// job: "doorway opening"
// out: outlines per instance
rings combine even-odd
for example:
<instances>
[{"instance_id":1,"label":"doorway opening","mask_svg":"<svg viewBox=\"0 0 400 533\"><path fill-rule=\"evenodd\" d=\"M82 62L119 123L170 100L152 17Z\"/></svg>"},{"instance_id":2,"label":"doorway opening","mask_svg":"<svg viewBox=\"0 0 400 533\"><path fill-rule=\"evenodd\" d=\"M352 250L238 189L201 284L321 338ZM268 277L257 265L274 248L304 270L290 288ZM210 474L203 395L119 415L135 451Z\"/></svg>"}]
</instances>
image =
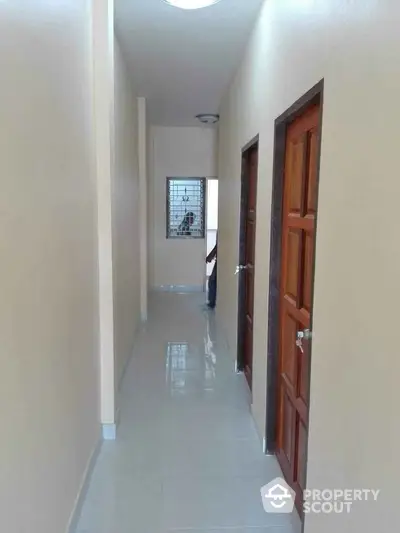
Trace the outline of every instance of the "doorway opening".
<instances>
[{"instance_id":1,"label":"doorway opening","mask_svg":"<svg viewBox=\"0 0 400 533\"><path fill-rule=\"evenodd\" d=\"M207 181L207 192L206 237L206 256L208 256L215 246L217 237L218 225L218 178L209 178ZM208 281L214 266L214 262L210 263L206 263L206 290L208 293Z\"/></svg>"},{"instance_id":2,"label":"doorway opening","mask_svg":"<svg viewBox=\"0 0 400 533\"><path fill-rule=\"evenodd\" d=\"M254 304L255 256L256 220L257 197L258 161L258 136L242 149L241 209L240 221L239 263L236 272L239 277L238 302L238 323L237 370L244 372L250 391L252 390L253 350L253 326Z\"/></svg>"},{"instance_id":3,"label":"doorway opening","mask_svg":"<svg viewBox=\"0 0 400 533\"><path fill-rule=\"evenodd\" d=\"M306 486L308 442L308 421L310 389L315 248L323 94L323 79L275 121L275 135L271 223L267 378L266 453L276 455L286 480L296 493L296 506L301 517L303 513L303 492Z\"/></svg>"}]
</instances>

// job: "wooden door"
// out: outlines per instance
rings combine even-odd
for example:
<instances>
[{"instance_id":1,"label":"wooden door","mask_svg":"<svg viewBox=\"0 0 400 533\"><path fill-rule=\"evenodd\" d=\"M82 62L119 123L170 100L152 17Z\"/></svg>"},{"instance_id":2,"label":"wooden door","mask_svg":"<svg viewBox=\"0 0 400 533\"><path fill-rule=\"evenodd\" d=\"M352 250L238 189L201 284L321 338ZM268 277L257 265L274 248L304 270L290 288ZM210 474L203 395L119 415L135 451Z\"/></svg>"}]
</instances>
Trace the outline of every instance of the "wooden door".
<instances>
[{"instance_id":1,"label":"wooden door","mask_svg":"<svg viewBox=\"0 0 400 533\"><path fill-rule=\"evenodd\" d=\"M255 263L255 245L256 223L257 187L258 161L258 144L249 149L245 156L245 171L243 177L245 181L244 186L246 200L243 206L244 210L244 244L242 280L244 290L243 329L243 369L250 389L252 389L253 346L253 325L254 303L254 285Z\"/></svg>"},{"instance_id":2,"label":"wooden door","mask_svg":"<svg viewBox=\"0 0 400 533\"><path fill-rule=\"evenodd\" d=\"M307 331L311 328L316 209L317 205L317 187L320 105L314 105L287 127L286 138L283 204L280 301L279 324L279 348L277 456L287 481L295 491L297 507L301 512L306 470L306 455L308 435L309 373L311 339L307 339ZM299 347L298 333L306 332Z\"/></svg>"}]
</instances>

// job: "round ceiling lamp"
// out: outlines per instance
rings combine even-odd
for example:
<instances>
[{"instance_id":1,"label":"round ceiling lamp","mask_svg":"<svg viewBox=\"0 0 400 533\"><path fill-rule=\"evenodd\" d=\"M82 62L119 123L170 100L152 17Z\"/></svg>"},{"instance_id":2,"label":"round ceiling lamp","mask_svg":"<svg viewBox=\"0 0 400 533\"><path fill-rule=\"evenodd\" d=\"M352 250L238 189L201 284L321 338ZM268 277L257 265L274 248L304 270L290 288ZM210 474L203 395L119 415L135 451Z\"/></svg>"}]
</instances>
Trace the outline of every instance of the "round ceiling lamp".
<instances>
[{"instance_id":1,"label":"round ceiling lamp","mask_svg":"<svg viewBox=\"0 0 400 533\"><path fill-rule=\"evenodd\" d=\"M175 7L188 10L193 10L208 7L219 2L221 0L163 0L168 4Z\"/></svg>"},{"instance_id":2,"label":"round ceiling lamp","mask_svg":"<svg viewBox=\"0 0 400 533\"><path fill-rule=\"evenodd\" d=\"M200 114L195 116L195 118L199 120L201 122L205 124L216 124L219 120L219 115L215 114Z\"/></svg>"}]
</instances>

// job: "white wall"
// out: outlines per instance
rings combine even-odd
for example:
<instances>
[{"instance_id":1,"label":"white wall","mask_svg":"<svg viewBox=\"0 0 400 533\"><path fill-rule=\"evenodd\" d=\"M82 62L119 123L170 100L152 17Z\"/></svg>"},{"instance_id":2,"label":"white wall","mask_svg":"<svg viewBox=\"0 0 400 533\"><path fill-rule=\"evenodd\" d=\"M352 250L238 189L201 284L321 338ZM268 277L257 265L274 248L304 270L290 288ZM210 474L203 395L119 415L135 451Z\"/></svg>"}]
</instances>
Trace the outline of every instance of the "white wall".
<instances>
[{"instance_id":1,"label":"white wall","mask_svg":"<svg viewBox=\"0 0 400 533\"><path fill-rule=\"evenodd\" d=\"M150 165L149 202L149 254L150 286L154 288L166 285L181 285L201 287L204 283L205 275L205 259L206 249L204 240L196 239L182 240L166 239L166 177L209 177L216 176L216 133L214 129L197 127L185 128L152 126L151 130L149 147L151 160Z\"/></svg>"},{"instance_id":2,"label":"white wall","mask_svg":"<svg viewBox=\"0 0 400 533\"><path fill-rule=\"evenodd\" d=\"M0 113L0 276L1 284L0 311L0 416L1 424L0 453L0 510L1 530L8 533L64 533L90 455L98 439L98 331L96 193L92 160L92 135L91 23L88 0L67 0L56 2L14 0L0 3L0 44L1 86Z\"/></svg>"},{"instance_id":3,"label":"white wall","mask_svg":"<svg viewBox=\"0 0 400 533\"><path fill-rule=\"evenodd\" d=\"M139 169L138 146L138 104L121 50L118 42L115 38L114 47L114 117L115 122L114 131L115 136L114 149L114 167L112 187L113 195L113 257L114 303L115 374L117 388L127 362L132 353L136 331L140 321L141 310L140 301L140 262L139 217Z\"/></svg>"},{"instance_id":4,"label":"white wall","mask_svg":"<svg viewBox=\"0 0 400 533\"><path fill-rule=\"evenodd\" d=\"M221 105L219 176L220 180L219 267L221 272L231 272L237 263L239 216L241 148L256 135L260 134L255 293L253 410L260 432L264 434L266 386L267 322L271 186L273 155L274 120L321 78L325 80L315 286L314 328L315 338L313 343L308 481L308 487L382 488L382 496L377 504L356 505L351 515L307 515L305 531L331 533L388 531L398 518L396 497L399 477L398 452L400 445L400 425L397 409L400 400L398 381L400 370L397 303L400 298L400 248L398 236L398 200L400 193L398 174L398 128L400 113L398 98L400 91L399 33L400 5L392 0L354 0L350 3L331 0L266 0L241 66ZM237 280L229 276L219 276L219 314L227 329L231 347L236 346L237 300Z\"/></svg>"}]
</instances>

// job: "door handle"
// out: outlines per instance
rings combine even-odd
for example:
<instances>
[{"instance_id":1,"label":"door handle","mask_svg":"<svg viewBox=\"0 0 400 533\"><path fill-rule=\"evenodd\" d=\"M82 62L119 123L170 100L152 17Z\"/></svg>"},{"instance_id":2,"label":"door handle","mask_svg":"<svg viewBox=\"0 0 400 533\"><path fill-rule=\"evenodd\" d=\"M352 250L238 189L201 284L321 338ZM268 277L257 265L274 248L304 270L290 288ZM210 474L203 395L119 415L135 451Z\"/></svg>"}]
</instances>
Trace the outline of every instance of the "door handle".
<instances>
[{"instance_id":1,"label":"door handle","mask_svg":"<svg viewBox=\"0 0 400 533\"><path fill-rule=\"evenodd\" d=\"M297 331L296 337L296 346L300 349L301 353L304 353L303 344L303 340L310 340L312 337L312 332L308 329L306 329L301 331Z\"/></svg>"},{"instance_id":2,"label":"door handle","mask_svg":"<svg viewBox=\"0 0 400 533\"><path fill-rule=\"evenodd\" d=\"M236 275L240 273L240 272L245 270L249 268L249 265L239 265L236 267L235 274Z\"/></svg>"},{"instance_id":3,"label":"door handle","mask_svg":"<svg viewBox=\"0 0 400 533\"><path fill-rule=\"evenodd\" d=\"M310 340L312 337L312 333L310 329L304 329L306 330L297 331L297 339L300 340Z\"/></svg>"}]
</instances>

